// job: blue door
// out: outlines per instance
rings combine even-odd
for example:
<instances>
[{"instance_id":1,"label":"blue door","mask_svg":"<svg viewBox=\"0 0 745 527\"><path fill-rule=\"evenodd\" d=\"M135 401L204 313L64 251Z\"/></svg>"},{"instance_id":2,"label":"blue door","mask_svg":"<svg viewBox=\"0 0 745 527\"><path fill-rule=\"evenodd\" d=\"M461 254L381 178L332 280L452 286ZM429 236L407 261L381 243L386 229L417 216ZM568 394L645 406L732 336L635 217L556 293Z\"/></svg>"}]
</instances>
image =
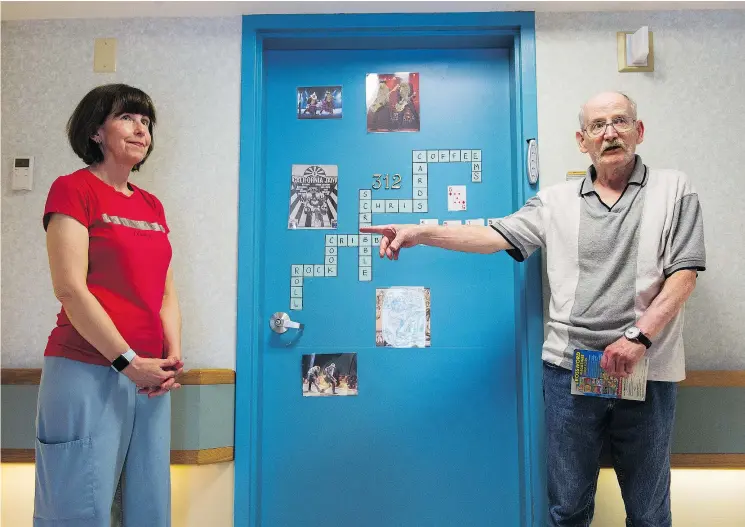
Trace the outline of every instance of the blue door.
<instances>
[{"instance_id":1,"label":"blue door","mask_svg":"<svg viewBox=\"0 0 745 527\"><path fill-rule=\"evenodd\" d=\"M263 52L263 179L260 184L261 232L254 241L258 253L256 301L264 317L257 321L258 347L252 362L256 385L251 436L254 447L254 522L263 527L297 527L316 524L385 527L520 525L524 465L521 461L520 360L515 328L518 268L507 255L471 255L424 247L404 251L396 262L379 259L376 237L359 234L359 225L432 221L484 222L511 213L515 209L520 159L516 159L515 120L509 49L411 49L267 50ZM419 132L368 133L366 107L366 75L373 73L417 74ZM375 324L379 295L395 287L424 288L428 310L425 348L383 346ZM313 225L297 205L299 189L291 185L292 176L336 176L336 191L325 202L321 222ZM298 87L341 86L341 118L298 118ZM348 375L333 382L321 372L309 380L308 369L315 363L325 368L331 355ZM270 315L281 311L304 327L279 334L270 329Z\"/></svg>"}]
</instances>

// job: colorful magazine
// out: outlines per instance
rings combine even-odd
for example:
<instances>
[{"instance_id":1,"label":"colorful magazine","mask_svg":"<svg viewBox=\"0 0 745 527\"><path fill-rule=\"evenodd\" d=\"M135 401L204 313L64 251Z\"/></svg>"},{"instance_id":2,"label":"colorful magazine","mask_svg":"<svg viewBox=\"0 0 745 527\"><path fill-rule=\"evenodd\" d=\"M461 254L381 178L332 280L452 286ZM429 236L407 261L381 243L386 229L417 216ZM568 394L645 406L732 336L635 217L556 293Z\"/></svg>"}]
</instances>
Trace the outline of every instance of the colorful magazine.
<instances>
[{"instance_id":1,"label":"colorful magazine","mask_svg":"<svg viewBox=\"0 0 745 527\"><path fill-rule=\"evenodd\" d=\"M641 401L645 400L649 358L645 357L635 365L633 373L628 377L622 378L609 375L601 368L600 363L603 355L602 351L575 349L572 373L573 373L571 394Z\"/></svg>"}]
</instances>

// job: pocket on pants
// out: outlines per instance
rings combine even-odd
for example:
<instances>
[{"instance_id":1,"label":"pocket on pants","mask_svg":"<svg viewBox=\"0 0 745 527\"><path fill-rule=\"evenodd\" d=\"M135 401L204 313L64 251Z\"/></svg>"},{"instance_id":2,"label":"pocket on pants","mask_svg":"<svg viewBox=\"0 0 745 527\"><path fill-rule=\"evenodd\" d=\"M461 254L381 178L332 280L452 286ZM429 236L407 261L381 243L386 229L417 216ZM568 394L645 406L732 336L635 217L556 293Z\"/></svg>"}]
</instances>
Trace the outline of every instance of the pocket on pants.
<instances>
[{"instance_id":1,"label":"pocket on pants","mask_svg":"<svg viewBox=\"0 0 745 527\"><path fill-rule=\"evenodd\" d=\"M46 520L90 519L95 517L95 479L92 438L88 437L78 440L60 443L45 443L36 438L36 488L34 506L34 517Z\"/></svg>"}]
</instances>

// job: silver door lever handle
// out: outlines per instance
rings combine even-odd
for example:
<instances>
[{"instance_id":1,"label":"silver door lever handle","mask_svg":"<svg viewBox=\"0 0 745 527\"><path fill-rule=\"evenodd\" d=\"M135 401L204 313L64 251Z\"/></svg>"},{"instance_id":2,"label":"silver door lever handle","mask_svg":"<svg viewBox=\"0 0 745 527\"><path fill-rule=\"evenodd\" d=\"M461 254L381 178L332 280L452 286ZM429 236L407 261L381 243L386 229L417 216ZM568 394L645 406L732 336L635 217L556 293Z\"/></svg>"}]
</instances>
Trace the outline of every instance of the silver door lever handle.
<instances>
[{"instance_id":1,"label":"silver door lever handle","mask_svg":"<svg viewBox=\"0 0 745 527\"><path fill-rule=\"evenodd\" d=\"M281 312L277 312L272 315L269 322L271 330L279 334L283 334L289 329L296 329L301 330L304 328L304 324L292 321L287 313Z\"/></svg>"}]
</instances>

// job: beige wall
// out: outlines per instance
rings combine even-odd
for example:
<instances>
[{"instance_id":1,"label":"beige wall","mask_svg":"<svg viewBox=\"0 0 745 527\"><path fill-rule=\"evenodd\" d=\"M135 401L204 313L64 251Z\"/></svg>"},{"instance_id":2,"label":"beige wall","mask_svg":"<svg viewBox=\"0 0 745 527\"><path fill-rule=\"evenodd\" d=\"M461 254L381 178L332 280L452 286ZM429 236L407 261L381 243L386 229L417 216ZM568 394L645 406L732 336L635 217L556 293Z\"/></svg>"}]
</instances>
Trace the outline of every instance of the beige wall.
<instances>
[{"instance_id":1,"label":"beige wall","mask_svg":"<svg viewBox=\"0 0 745 527\"><path fill-rule=\"evenodd\" d=\"M107 82L129 82L153 95L159 114L156 151L134 181L162 198L173 233L174 265L184 313L184 349L188 367L235 368L235 292L240 74L240 17L217 19L167 19L77 20L2 23L2 183L1 192L2 359L4 367L39 367L44 344L57 310L48 276L41 217L46 192L54 178L81 166L64 141L64 123L75 104L90 87ZM639 151L650 165L685 169L698 187L704 209L709 266L690 304L686 334L689 365L698 369L745 369L745 359L740 352L743 333L738 307L745 304L745 274L742 269L745 224L737 208L745 186L740 174L745 154L736 144L745 126L739 118L745 108L741 92L745 82L745 12L706 12L537 14L537 51L540 154L543 186L562 181L567 170L583 169L588 162L577 152L573 137L579 104L594 91L623 88L636 98L649 134ZM673 504L676 527L745 524L745 507L738 498L745 490L745 471L675 471L673 482ZM174 468L173 526L232 525L233 464ZM657 71L652 74L619 74L616 70L615 31L636 29L646 23L654 33ZM30 526L34 473L30 466L2 465L2 525ZM595 526L618 525L624 515L613 473L601 473ZM95 37L119 38L119 61L116 75L92 74L92 44ZM15 154L36 156L35 189L28 193L12 193L9 188L10 161Z\"/></svg>"},{"instance_id":2,"label":"beige wall","mask_svg":"<svg viewBox=\"0 0 745 527\"><path fill-rule=\"evenodd\" d=\"M229 527L233 525L233 493L234 479L232 462L222 464L199 466L176 465L171 467L172 485L172 527ZM0 468L0 525L11 527L32 527L34 492L34 464L3 464Z\"/></svg>"},{"instance_id":3,"label":"beige wall","mask_svg":"<svg viewBox=\"0 0 745 527\"><path fill-rule=\"evenodd\" d=\"M745 525L745 503L742 498L745 492L745 470L723 470L675 469L672 474L671 499L674 527L735 527ZM600 473L596 503L596 510L592 527L622 527L625 515L624 508L615 474L611 469L603 469Z\"/></svg>"}]
</instances>

